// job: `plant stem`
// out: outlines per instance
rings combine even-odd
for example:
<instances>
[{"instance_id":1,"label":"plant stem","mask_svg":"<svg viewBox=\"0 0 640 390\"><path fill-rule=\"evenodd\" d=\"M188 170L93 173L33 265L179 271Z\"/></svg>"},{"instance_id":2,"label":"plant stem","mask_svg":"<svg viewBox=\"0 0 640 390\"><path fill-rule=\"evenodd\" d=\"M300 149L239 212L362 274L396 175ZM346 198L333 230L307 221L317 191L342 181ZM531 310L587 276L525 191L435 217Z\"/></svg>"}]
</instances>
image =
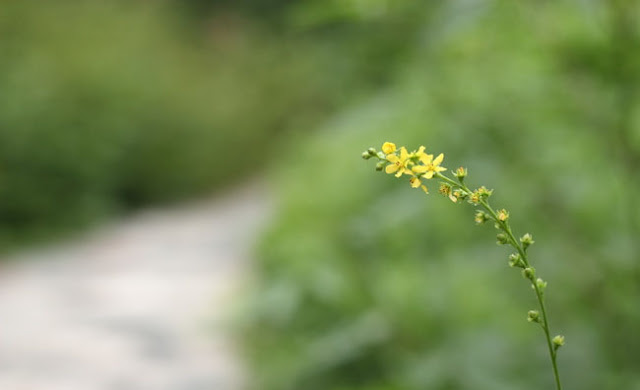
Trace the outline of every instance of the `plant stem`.
<instances>
[{"instance_id":1,"label":"plant stem","mask_svg":"<svg viewBox=\"0 0 640 390\"><path fill-rule=\"evenodd\" d=\"M555 382L557 390L562 390L556 360L557 350L554 348L550 333L544 300L543 293L535 281L532 280L532 286L535 292L542 316L542 326L545 336L552 365ZM497 214L485 199L481 199L479 203L491 216L498 225L502 231L506 233L511 244L519 253L525 267L530 267L526 250L519 241L516 240L508 223L499 219ZM445 181L455 187L457 187L470 194L472 192L462 181L457 182L439 173L435 177Z\"/></svg>"}]
</instances>

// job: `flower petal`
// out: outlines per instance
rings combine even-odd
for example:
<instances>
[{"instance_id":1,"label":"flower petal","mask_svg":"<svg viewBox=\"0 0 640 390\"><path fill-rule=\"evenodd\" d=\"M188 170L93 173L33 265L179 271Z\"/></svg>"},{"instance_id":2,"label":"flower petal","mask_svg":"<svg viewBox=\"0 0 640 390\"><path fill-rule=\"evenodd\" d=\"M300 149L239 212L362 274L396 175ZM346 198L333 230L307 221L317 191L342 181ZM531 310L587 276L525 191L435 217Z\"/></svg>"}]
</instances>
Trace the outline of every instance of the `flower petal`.
<instances>
[{"instance_id":1,"label":"flower petal","mask_svg":"<svg viewBox=\"0 0 640 390\"><path fill-rule=\"evenodd\" d=\"M400 159L403 161L407 160L409 158L409 154L405 147L401 147L400 152Z\"/></svg>"},{"instance_id":2,"label":"flower petal","mask_svg":"<svg viewBox=\"0 0 640 390\"><path fill-rule=\"evenodd\" d=\"M444 154L442 153L440 153L435 159L433 162L434 165L438 165L442 162L444 158Z\"/></svg>"},{"instance_id":3,"label":"flower petal","mask_svg":"<svg viewBox=\"0 0 640 390\"><path fill-rule=\"evenodd\" d=\"M416 165L411 168L413 172L420 174L425 172L429 169L426 166L422 165Z\"/></svg>"},{"instance_id":4,"label":"flower petal","mask_svg":"<svg viewBox=\"0 0 640 390\"><path fill-rule=\"evenodd\" d=\"M433 159L433 155L429 154L424 154L420 156L420 160L423 164L427 165L431 164Z\"/></svg>"},{"instance_id":5,"label":"flower petal","mask_svg":"<svg viewBox=\"0 0 640 390\"><path fill-rule=\"evenodd\" d=\"M385 171L387 174L391 174L396 172L398 170L398 166L395 164L390 164L386 166Z\"/></svg>"}]
</instances>

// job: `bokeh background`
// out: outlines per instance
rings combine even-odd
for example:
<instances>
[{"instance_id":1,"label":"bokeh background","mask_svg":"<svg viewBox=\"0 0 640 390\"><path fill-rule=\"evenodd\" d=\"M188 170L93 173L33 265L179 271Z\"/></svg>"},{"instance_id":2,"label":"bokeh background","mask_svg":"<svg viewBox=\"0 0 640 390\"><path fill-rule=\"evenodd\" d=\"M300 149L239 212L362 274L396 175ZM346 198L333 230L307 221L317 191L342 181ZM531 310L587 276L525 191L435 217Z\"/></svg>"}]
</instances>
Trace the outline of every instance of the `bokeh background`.
<instances>
[{"instance_id":1,"label":"bokeh background","mask_svg":"<svg viewBox=\"0 0 640 390\"><path fill-rule=\"evenodd\" d=\"M248 220L270 217L255 232L232 244L249 251L241 272L234 273L243 286L225 298L227 333L242 369L241 389L286 390L539 389L553 386L542 333L526 322L526 312L536 305L524 280L507 265L508 250L495 246L492 228L473 226L473 208L454 204L434 193L430 197L387 175L374 172L373 163L360 159L361 151L389 140L411 148L423 144L434 153L445 152L444 166L470 168L469 183L495 189L493 204L510 210L516 234L532 233L536 241L530 253L539 273L548 282L548 307L553 330L567 336L567 345L558 356L562 376L567 389L640 389L640 5L635 0L506 1L506 0L410 1L410 0L5 1L0 5L0 239L6 276L20 261L30 262L18 254L62 242L84 241L84 233L149 210L173 210L166 222L171 227L176 208L207 200L216 203L209 215L214 220L231 208ZM11 374L11 353L0 358L0 382ZM161 252L170 259L184 260L187 247ZM224 388L215 384L173 384L176 389ZM53 369L46 363L33 366L32 376L44 375ZM249 186L231 207L227 194ZM6 306L1 317L11 317L24 308ZM127 300L144 292L144 284L128 290ZM136 251L121 266L136 268ZM207 302L206 288L191 297ZM141 384L94 388L147 388ZM47 260L47 270L63 269ZM213 257L223 249L209 247Z\"/></svg>"}]
</instances>

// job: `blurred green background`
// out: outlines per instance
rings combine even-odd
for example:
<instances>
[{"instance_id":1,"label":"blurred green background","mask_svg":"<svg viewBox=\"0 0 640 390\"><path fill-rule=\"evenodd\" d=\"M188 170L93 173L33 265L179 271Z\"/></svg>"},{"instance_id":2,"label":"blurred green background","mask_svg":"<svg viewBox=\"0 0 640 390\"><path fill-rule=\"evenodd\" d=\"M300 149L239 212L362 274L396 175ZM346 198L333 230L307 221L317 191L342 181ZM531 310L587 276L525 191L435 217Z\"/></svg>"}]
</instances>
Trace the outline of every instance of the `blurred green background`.
<instances>
[{"instance_id":1,"label":"blurred green background","mask_svg":"<svg viewBox=\"0 0 640 390\"><path fill-rule=\"evenodd\" d=\"M508 250L495 246L492 228L474 226L472 207L454 204L434 193L427 197L388 175L377 174L359 153L388 140L413 148L423 144L434 153L445 152L444 167L468 166L470 184L494 188L493 205L509 209L516 234L532 233L537 242L530 253L540 275L547 279L551 327L568 338L558 360L565 387L572 389L640 389L640 209L635 199L640 186L640 5L630 0L499 1L319 0L175 1L148 2L6 1L0 7L0 235L4 247L75 228L133 208L191 198L264 174L279 199L274 218L257 248L253 284L237 331L252 369L252 388L265 390L526 389L552 388L552 377L541 333L526 321L526 311L535 306L534 295L515 271L506 267Z\"/></svg>"}]
</instances>

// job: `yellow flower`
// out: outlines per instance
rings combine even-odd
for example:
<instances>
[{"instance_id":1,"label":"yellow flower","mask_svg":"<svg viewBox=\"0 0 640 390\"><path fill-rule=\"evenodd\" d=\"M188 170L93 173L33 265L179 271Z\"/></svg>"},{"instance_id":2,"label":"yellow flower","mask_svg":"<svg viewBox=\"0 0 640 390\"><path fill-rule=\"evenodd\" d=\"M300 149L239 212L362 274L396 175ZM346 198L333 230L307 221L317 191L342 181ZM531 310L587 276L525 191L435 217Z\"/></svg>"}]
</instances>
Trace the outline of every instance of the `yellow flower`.
<instances>
[{"instance_id":1,"label":"yellow flower","mask_svg":"<svg viewBox=\"0 0 640 390\"><path fill-rule=\"evenodd\" d=\"M410 180L410 184L412 188L422 188L423 191L427 194L428 194L428 190L426 186L421 184L421 180L417 177L412 177Z\"/></svg>"},{"instance_id":2,"label":"yellow flower","mask_svg":"<svg viewBox=\"0 0 640 390\"><path fill-rule=\"evenodd\" d=\"M393 143L389 142L385 142L382 146L382 151L386 154L391 154L395 152L396 150L396 145Z\"/></svg>"},{"instance_id":3,"label":"yellow flower","mask_svg":"<svg viewBox=\"0 0 640 390\"><path fill-rule=\"evenodd\" d=\"M439 191L442 195L447 196L452 202L456 203L458 199L452 192L452 187L446 183L442 183L440 186Z\"/></svg>"},{"instance_id":4,"label":"yellow flower","mask_svg":"<svg viewBox=\"0 0 640 390\"><path fill-rule=\"evenodd\" d=\"M403 174L413 175L411 170L408 166L410 162L410 156L405 147L400 148L400 156L393 154L388 155L387 159L391 164L387 165L386 170L385 168L386 173L391 174L395 173L395 177L399 177Z\"/></svg>"},{"instance_id":5,"label":"yellow flower","mask_svg":"<svg viewBox=\"0 0 640 390\"><path fill-rule=\"evenodd\" d=\"M443 152L433 159L433 155L427 154L423 154L420 158L420 160L424 165L414 171L421 173L424 173L424 177L428 179L432 178L435 173L441 172L446 170L446 168L440 166L444 158Z\"/></svg>"}]
</instances>

